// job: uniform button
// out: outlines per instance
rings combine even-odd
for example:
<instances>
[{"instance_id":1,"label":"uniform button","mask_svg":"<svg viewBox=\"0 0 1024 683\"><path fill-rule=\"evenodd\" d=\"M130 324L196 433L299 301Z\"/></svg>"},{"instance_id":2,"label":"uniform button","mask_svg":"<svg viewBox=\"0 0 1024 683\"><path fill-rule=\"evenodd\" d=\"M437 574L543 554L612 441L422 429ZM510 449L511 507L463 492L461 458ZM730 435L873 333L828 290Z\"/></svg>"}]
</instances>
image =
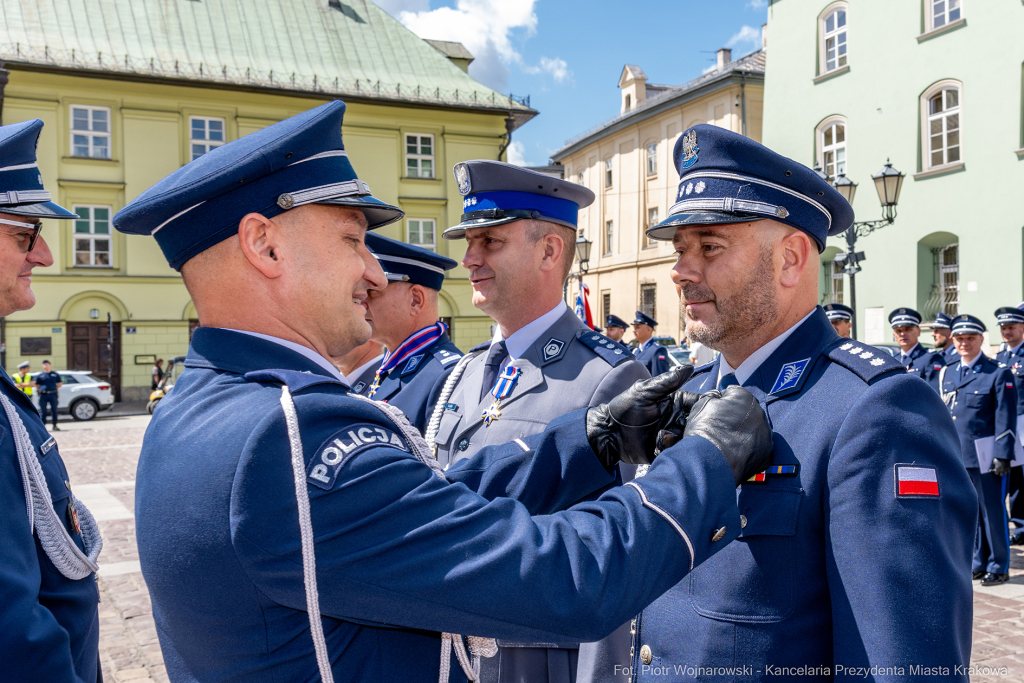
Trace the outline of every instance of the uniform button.
<instances>
[{"instance_id":1,"label":"uniform button","mask_svg":"<svg viewBox=\"0 0 1024 683\"><path fill-rule=\"evenodd\" d=\"M648 645L642 645L640 652L640 656L641 660L645 665L649 665L653 659L652 655L652 651Z\"/></svg>"},{"instance_id":2,"label":"uniform button","mask_svg":"<svg viewBox=\"0 0 1024 683\"><path fill-rule=\"evenodd\" d=\"M722 526L724 527L717 529L711 538L711 542L716 542L724 538L726 531L726 527Z\"/></svg>"},{"instance_id":3,"label":"uniform button","mask_svg":"<svg viewBox=\"0 0 1024 683\"><path fill-rule=\"evenodd\" d=\"M952 418L955 422L957 418L958 417L954 416Z\"/></svg>"},{"instance_id":4,"label":"uniform button","mask_svg":"<svg viewBox=\"0 0 1024 683\"><path fill-rule=\"evenodd\" d=\"M459 441L458 448L460 451L464 451L468 449L468 445L469 445L468 439L463 438L460 442Z\"/></svg>"},{"instance_id":5,"label":"uniform button","mask_svg":"<svg viewBox=\"0 0 1024 683\"><path fill-rule=\"evenodd\" d=\"M740 521L741 529L744 529L747 525L747 518L743 515L740 516Z\"/></svg>"}]
</instances>

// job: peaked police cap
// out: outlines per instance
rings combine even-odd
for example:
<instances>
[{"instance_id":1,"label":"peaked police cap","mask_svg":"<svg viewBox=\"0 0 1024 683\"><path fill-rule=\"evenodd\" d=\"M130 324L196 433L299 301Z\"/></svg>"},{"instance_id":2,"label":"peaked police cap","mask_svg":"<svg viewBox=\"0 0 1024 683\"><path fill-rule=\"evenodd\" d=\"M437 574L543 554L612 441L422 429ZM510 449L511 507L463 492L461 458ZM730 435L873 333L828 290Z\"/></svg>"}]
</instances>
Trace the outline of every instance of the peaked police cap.
<instances>
[{"instance_id":1,"label":"peaked police cap","mask_svg":"<svg viewBox=\"0 0 1024 683\"><path fill-rule=\"evenodd\" d=\"M438 290L442 288L445 272L456 267L458 263L454 260L426 249L368 232L365 237L367 248L378 260L389 281L394 282L407 282Z\"/></svg>"},{"instance_id":2,"label":"peaked police cap","mask_svg":"<svg viewBox=\"0 0 1024 683\"><path fill-rule=\"evenodd\" d=\"M44 124L39 118L0 127L0 213L37 218L70 219L79 217L53 202L49 191L44 188L36 157L38 139Z\"/></svg>"}]
</instances>

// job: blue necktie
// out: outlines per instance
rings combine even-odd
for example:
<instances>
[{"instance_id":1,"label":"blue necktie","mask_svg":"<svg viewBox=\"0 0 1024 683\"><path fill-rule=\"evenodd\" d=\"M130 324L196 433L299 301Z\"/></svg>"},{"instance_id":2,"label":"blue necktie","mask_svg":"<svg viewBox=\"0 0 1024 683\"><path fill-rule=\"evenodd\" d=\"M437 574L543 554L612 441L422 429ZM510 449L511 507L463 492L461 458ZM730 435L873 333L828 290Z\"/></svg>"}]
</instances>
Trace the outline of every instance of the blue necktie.
<instances>
[{"instance_id":1,"label":"blue necktie","mask_svg":"<svg viewBox=\"0 0 1024 683\"><path fill-rule=\"evenodd\" d=\"M497 380L500 368L504 360L508 355L507 348L505 342L501 341L496 344L492 344L489 350L485 363L485 367L480 397L481 400L492 390Z\"/></svg>"},{"instance_id":2,"label":"blue necktie","mask_svg":"<svg viewBox=\"0 0 1024 683\"><path fill-rule=\"evenodd\" d=\"M718 390L723 391L730 386L739 385L738 379L736 377L734 373L730 373L721 377L718 384Z\"/></svg>"},{"instance_id":3,"label":"blue necktie","mask_svg":"<svg viewBox=\"0 0 1024 683\"><path fill-rule=\"evenodd\" d=\"M965 378L968 373L969 367L961 363L960 370L960 378L961 380Z\"/></svg>"}]
</instances>

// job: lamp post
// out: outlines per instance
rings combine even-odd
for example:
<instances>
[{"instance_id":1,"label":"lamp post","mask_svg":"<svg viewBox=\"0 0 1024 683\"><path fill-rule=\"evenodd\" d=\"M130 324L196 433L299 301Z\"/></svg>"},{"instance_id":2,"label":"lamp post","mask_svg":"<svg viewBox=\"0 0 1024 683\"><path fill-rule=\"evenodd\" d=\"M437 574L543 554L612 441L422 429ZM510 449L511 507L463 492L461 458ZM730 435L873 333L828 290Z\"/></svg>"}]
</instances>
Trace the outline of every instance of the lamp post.
<instances>
[{"instance_id":1,"label":"lamp post","mask_svg":"<svg viewBox=\"0 0 1024 683\"><path fill-rule=\"evenodd\" d=\"M855 246L857 238L865 236L876 230L892 224L896 217L896 208L904 177L903 173L893 168L888 159L885 165L877 174L872 176L882 209L882 218L874 221L855 222L846 232L847 252L834 257L835 262L843 265L843 273L849 276L850 283L851 303L854 313L852 324L852 338L857 339L857 316L855 274L861 271L859 263L865 259L865 252L857 252ZM845 173L840 173L832 183L836 190L852 205L858 184L846 177ZM828 179L818 166L815 171L821 176Z\"/></svg>"},{"instance_id":2,"label":"lamp post","mask_svg":"<svg viewBox=\"0 0 1024 683\"><path fill-rule=\"evenodd\" d=\"M575 275L577 279L582 279L582 276L588 272L589 260L592 244L592 242L585 237L583 229L579 229L577 239L575 242L576 257L579 262L579 271ZM567 277L563 286L563 300L567 299L568 287L568 283L573 273Z\"/></svg>"}]
</instances>

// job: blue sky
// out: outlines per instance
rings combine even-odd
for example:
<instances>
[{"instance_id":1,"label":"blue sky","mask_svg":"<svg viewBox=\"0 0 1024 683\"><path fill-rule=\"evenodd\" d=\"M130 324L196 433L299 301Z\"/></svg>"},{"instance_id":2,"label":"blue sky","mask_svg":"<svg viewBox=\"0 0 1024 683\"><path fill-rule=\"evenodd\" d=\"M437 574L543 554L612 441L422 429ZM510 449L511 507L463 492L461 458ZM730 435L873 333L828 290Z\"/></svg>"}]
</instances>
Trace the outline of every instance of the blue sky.
<instances>
[{"instance_id":1,"label":"blue sky","mask_svg":"<svg viewBox=\"0 0 1024 683\"><path fill-rule=\"evenodd\" d=\"M515 132L511 160L539 166L569 138L619 113L620 94L616 84L624 63L641 65L651 83L680 84L697 76L714 63L717 48L732 47L734 59L760 47L760 28L767 18L767 0L635 0L631 2L605 0L373 0L422 37L461 41L478 57L469 70L476 79L501 92L528 96L540 115Z\"/></svg>"}]
</instances>

